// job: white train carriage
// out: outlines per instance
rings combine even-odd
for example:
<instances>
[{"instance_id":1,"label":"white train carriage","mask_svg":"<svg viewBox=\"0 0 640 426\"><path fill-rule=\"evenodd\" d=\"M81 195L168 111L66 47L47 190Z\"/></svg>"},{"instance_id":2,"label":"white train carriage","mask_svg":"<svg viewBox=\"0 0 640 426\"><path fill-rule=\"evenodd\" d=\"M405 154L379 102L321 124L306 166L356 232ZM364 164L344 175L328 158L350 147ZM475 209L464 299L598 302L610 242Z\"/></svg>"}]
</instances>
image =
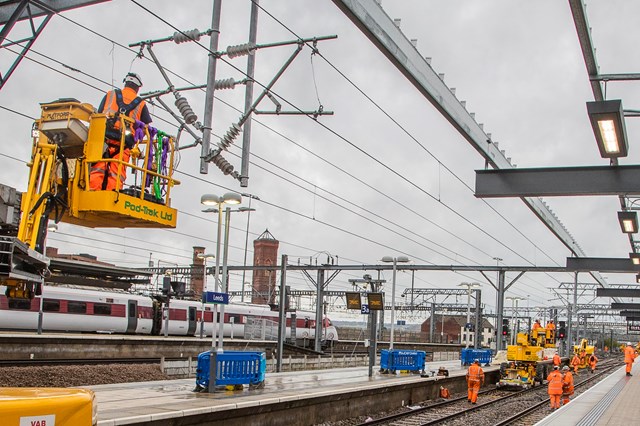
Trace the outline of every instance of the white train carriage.
<instances>
[{"instance_id":1,"label":"white train carriage","mask_svg":"<svg viewBox=\"0 0 640 426\"><path fill-rule=\"evenodd\" d=\"M211 336L213 331L213 305L204 305L200 302L176 299L170 299L168 313L162 297L131 294L123 291L109 291L88 289L83 287L44 286L42 295L30 300L9 298L4 295L5 287L0 286L0 329L11 330L35 330L38 326L38 314L42 300L43 331L163 335L168 318L168 335L197 336L203 326L205 336ZM277 336L278 312L270 310L269 306L243 303L225 305L223 335L228 338L271 340ZM315 334L315 312L297 311L295 334L297 342L313 341ZM321 338L327 345L338 339L337 331L329 319L324 317ZM286 338L291 338L291 314L287 312ZM218 310L218 323L222 316Z\"/></svg>"},{"instance_id":2,"label":"white train carriage","mask_svg":"<svg viewBox=\"0 0 640 426\"><path fill-rule=\"evenodd\" d=\"M115 291L111 292L62 287L43 286L42 295L29 300L9 298L4 295L5 287L0 286L0 329L33 330L38 327L38 313L42 301L43 321L43 330L48 331L77 332L90 332L144 334L151 334L153 324L154 308L152 300L148 297Z\"/></svg>"}]
</instances>

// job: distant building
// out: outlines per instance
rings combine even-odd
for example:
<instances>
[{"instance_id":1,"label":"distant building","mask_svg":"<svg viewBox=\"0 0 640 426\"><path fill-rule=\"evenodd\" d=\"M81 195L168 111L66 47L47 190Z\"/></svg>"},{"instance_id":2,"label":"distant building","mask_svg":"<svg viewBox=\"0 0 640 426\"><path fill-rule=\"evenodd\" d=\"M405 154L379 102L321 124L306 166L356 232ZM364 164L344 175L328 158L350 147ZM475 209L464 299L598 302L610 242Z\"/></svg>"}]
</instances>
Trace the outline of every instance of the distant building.
<instances>
[{"instance_id":1,"label":"distant building","mask_svg":"<svg viewBox=\"0 0 640 426\"><path fill-rule=\"evenodd\" d=\"M474 344L475 332L467 332L464 328L467 321L466 315L435 315L435 331L433 337L434 343L451 343L466 344L468 336L470 346ZM495 339L494 334L494 327L485 317L480 321L481 331L481 339L480 346L489 347L491 343ZM421 324L421 332L429 336L431 324L431 318L429 318ZM470 322L475 326L475 317L472 314Z\"/></svg>"},{"instance_id":2,"label":"distant building","mask_svg":"<svg viewBox=\"0 0 640 426\"><path fill-rule=\"evenodd\" d=\"M113 264L97 260L97 256L92 255L84 253L76 254L63 254L58 252L58 248L54 247L46 247L45 255L50 258L55 258L62 259L79 261L97 264L107 266L116 266Z\"/></svg>"},{"instance_id":3,"label":"distant building","mask_svg":"<svg viewBox=\"0 0 640 426\"><path fill-rule=\"evenodd\" d=\"M196 296L201 296L205 290L205 260L197 256L205 254L205 247L199 246L193 246L193 256L191 265L193 269L191 274L189 278L190 282L190 288ZM215 280L215 277L212 278Z\"/></svg>"},{"instance_id":4,"label":"distant building","mask_svg":"<svg viewBox=\"0 0 640 426\"><path fill-rule=\"evenodd\" d=\"M257 304L275 304L276 274L276 270L254 270L252 282L252 295L251 302ZM279 242L267 229L253 242L254 248L254 257L253 266L274 266L278 264L278 252Z\"/></svg>"}]
</instances>

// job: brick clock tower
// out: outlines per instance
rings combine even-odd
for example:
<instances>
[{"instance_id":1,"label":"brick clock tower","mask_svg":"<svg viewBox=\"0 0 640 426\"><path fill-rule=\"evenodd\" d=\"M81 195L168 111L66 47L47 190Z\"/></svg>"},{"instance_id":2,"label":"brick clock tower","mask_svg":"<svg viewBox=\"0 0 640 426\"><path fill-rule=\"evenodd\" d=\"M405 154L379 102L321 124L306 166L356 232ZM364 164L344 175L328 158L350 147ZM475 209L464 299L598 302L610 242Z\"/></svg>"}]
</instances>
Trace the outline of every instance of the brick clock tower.
<instances>
[{"instance_id":1,"label":"brick clock tower","mask_svg":"<svg viewBox=\"0 0 640 426\"><path fill-rule=\"evenodd\" d=\"M195 246L193 248L192 271L190 281L190 288L196 296L202 296L204 289L205 278L204 271L204 259L197 258L199 254L204 254L205 250L205 247Z\"/></svg>"},{"instance_id":2,"label":"brick clock tower","mask_svg":"<svg viewBox=\"0 0 640 426\"><path fill-rule=\"evenodd\" d=\"M253 271L252 290L252 303L257 304L275 304L276 275L276 271L261 270L263 271ZM270 266L277 265L279 241L266 229L253 243L254 249L254 257L253 266Z\"/></svg>"}]
</instances>

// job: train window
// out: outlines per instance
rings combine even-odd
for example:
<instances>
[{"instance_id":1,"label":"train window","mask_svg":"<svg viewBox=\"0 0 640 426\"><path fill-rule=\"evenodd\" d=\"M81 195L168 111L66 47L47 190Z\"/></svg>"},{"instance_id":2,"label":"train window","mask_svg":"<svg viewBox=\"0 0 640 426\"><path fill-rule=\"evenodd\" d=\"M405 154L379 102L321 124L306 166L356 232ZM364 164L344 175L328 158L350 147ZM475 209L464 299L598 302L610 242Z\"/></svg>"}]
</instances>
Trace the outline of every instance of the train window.
<instances>
[{"instance_id":1,"label":"train window","mask_svg":"<svg viewBox=\"0 0 640 426\"><path fill-rule=\"evenodd\" d=\"M60 302L59 300L49 299L44 299L43 304L43 312L59 312L60 310Z\"/></svg>"},{"instance_id":2,"label":"train window","mask_svg":"<svg viewBox=\"0 0 640 426\"><path fill-rule=\"evenodd\" d=\"M68 313L86 314L86 304L85 302L73 301L68 301L67 305L67 309Z\"/></svg>"},{"instance_id":3,"label":"train window","mask_svg":"<svg viewBox=\"0 0 640 426\"><path fill-rule=\"evenodd\" d=\"M30 310L31 308L31 300L20 299L8 298L8 305L9 309L20 310Z\"/></svg>"},{"instance_id":4,"label":"train window","mask_svg":"<svg viewBox=\"0 0 640 426\"><path fill-rule=\"evenodd\" d=\"M94 306L94 315L111 315L111 305L107 304L101 304L95 303Z\"/></svg>"}]
</instances>

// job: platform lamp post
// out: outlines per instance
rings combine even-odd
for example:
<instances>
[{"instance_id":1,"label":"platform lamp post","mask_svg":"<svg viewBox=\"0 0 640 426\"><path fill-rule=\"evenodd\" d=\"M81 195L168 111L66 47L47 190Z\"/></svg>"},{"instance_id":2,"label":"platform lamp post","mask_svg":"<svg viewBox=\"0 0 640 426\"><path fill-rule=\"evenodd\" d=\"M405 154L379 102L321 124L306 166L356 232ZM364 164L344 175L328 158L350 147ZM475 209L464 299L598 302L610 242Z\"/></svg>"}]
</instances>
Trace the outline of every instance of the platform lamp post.
<instances>
[{"instance_id":1,"label":"platform lamp post","mask_svg":"<svg viewBox=\"0 0 640 426\"><path fill-rule=\"evenodd\" d=\"M201 204L208 206L217 206L217 209L206 209L202 212L218 212L218 217L216 251L215 258L216 260L214 273L215 281L215 292L219 291L220 287L219 275L220 261L220 249L222 229L222 204L239 204L241 201L241 197L238 193L229 192L222 196L218 196L214 194L205 194L201 196ZM218 308L214 305L212 329L212 343L210 353L210 370L209 393L215 392L216 366L217 343L223 339L221 335L218 340L216 330Z\"/></svg>"},{"instance_id":2,"label":"platform lamp post","mask_svg":"<svg viewBox=\"0 0 640 426\"><path fill-rule=\"evenodd\" d=\"M406 263L410 261L408 257L404 256L393 257L389 256L384 256L380 261L388 263L393 263L392 287L392 291L391 312L391 322L390 335L389 350L393 350L395 319L395 298L396 278L397 262Z\"/></svg>"},{"instance_id":3,"label":"platform lamp post","mask_svg":"<svg viewBox=\"0 0 640 426\"><path fill-rule=\"evenodd\" d=\"M228 253L229 243L230 221L231 212L245 212L249 213L256 210L246 207L239 207L238 209L232 210L228 206L225 210L225 232L223 249L222 280L221 289L222 293L228 293ZM220 307L220 312L221 320L219 324L219 342L218 353L223 353L223 330L225 306L223 303Z\"/></svg>"},{"instance_id":4,"label":"platform lamp post","mask_svg":"<svg viewBox=\"0 0 640 426\"><path fill-rule=\"evenodd\" d=\"M204 336L204 329L205 297L205 291L208 287L207 268L207 260L215 258L215 255L211 254L204 253L200 253L196 255L198 259L202 259L204 262L204 266L203 264L204 270L203 276L204 280L203 282L202 301L202 310L200 322L200 338L202 339Z\"/></svg>"},{"instance_id":5,"label":"platform lamp post","mask_svg":"<svg viewBox=\"0 0 640 426\"><path fill-rule=\"evenodd\" d=\"M481 287L480 283L474 282L472 283L464 282L457 285L459 286L467 288L467 313L465 327L466 332L465 333L465 348L469 348L469 343L471 332L470 320L471 298L471 293L472 289L476 289ZM476 312L476 316L479 314Z\"/></svg>"}]
</instances>

